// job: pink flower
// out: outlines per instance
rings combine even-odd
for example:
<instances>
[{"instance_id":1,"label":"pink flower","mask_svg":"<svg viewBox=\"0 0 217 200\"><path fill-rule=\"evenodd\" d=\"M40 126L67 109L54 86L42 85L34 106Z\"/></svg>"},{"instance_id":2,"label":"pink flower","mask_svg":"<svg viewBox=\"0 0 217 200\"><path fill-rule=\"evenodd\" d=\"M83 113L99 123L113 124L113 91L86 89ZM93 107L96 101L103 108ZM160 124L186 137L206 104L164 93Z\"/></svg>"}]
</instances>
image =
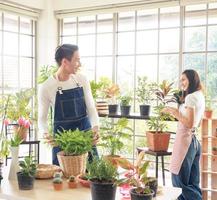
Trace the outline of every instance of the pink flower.
<instances>
[{"instance_id":1,"label":"pink flower","mask_svg":"<svg viewBox=\"0 0 217 200\"><path fill-rule=\"evenodd\" d=\"M7 126L10 122L10 120L9 119L5 119L4 121L4 125Z\"/></svg>"},{"instance_id":2,"label":"pink flower","mask_svg":"<svg viewBox=\"0 0 217 200\"><path fill-rule=\"evenodd\" d=\"M18 120L18 125L23 126L25 125L25 119L22 117L21 116Z\"/></svg>"},{"instance_id":3,"label":"pink flower","mask_svg":"<svg viewBox=\"0 0 217 200\"><path fill-rule=\"evenodd\" d=\"M30 126L30 121L29 120L25 120L24 125L24 126L27 130Z\"/></svg>"}]
</instances>

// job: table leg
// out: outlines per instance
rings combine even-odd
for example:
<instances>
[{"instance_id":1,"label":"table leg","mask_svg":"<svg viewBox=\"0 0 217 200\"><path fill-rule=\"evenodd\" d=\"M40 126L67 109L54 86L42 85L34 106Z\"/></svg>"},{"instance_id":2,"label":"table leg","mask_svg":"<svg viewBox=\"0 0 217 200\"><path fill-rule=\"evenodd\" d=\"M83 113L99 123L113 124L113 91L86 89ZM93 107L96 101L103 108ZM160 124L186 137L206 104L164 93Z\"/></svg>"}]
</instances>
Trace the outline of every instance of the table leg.
<instances>
[{"instance_id":1,"label":"table leg","mask_svg":"<svg viewBox=\"0 0 217 200\"><path fill-rule=\"evenodd\" d=\"M162 164L162 173L163 181L163 185L165 185L165 175L164 162L164 156L161 156Z\"/></svg>"}]
</instances>

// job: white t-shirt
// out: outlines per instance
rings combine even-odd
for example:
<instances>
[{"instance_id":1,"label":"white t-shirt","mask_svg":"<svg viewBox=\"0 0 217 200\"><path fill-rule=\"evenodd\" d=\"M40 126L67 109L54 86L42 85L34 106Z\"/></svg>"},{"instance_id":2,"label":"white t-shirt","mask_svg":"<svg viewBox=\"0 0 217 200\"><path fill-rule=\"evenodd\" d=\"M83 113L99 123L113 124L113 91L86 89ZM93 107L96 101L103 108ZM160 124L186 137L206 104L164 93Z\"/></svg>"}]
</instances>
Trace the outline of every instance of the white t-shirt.
<instances>
[{"instance_id":1,"label":"white t-shirt","mask_svg":"<svg viewBox=\"0 0 217 200\"><path fill-rule=\"evenodd\" d=\"M182 115L186 116L186 107L189 107L194 109L194 122L193 127L198 127L201 120L204 114L205 108L205 99L203 94L201 90L200 90L193 93L189 94L185 97L185 103L183 104L179 107L179 111L180 111Z\"/></svg>"},{"instance_id":2,"label":"white t-shirt","mask_svg":"<svg viewBox=\"0 0 217 200\"><path fill-rule=\"evenodd\" d=\"M84 93L84 97L87 109L87 113L89 117L91 124L92 127L97 126L99 125L99 121L97 112L92 94L89 82L85 76L81 74L77 74L75 75L71 75L71 77L66 81L60 81L56 80L53 76L49 77L44 83L39 86L38 99L38 124L39 132L40 134L47 133L48 133L48 118L47 120L49 108L51 105L54 111L57 88L61 86L63 90L71 89L77 87L76 83L80 83L78 84L83 87Z\"/></svg>"}]
</instances>

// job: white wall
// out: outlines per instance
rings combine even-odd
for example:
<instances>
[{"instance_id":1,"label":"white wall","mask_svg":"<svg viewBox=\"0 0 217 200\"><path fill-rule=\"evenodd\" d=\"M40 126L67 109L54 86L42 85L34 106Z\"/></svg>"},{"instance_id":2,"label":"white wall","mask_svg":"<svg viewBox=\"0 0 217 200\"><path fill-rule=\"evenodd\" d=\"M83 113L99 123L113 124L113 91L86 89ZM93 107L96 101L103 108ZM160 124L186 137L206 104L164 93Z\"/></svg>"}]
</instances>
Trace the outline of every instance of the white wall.
<instances>
[{"instance_id":1,"label":"white wall","mask_svg":"<svg viewBox=\"0 0 217 200\"><path fill-rule=\"evenodd\" d=\"M45 4L46 0L5 0L5 2L9 2L18 4L23 5L27 7L29 7L39 9L43 9L45 8Z\"/></svg>"}]
</instances>

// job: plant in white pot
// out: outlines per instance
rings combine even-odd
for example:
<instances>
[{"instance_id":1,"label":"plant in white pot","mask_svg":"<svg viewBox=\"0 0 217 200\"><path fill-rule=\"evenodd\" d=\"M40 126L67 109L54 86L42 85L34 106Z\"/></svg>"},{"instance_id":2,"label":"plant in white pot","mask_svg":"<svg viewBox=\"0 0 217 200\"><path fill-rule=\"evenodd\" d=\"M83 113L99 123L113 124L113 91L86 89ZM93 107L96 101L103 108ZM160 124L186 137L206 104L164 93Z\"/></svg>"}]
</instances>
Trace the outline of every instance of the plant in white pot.
<instances>
[{"instance_id":1,"label":"plant in white pot","mask_svg":"<svg viewBox=\"0 0 217 200\"><path fill-rule=\"evenodd\" d=\"M145 76L141 77L138 77L138 82L136 91L137 97L138 102L141 104L140 107L140 115L143 116L149 116L150 112L150 107L151 103L155 98L154 91L156 90L157 86L157 84L152 82L149 82L147 77Z\"/></svg>"},{"instance_id":2,"label":"plant in white pot","mask_svg":"<svg viewBox=\"0 0 217 200\"><path fill-rule=\"evenodd\" d=\"M55 135L54 142L56 146L59 146L62 151L57 154L58 160L65 176L68 177L72 176L77 176L78 174L82 174L84 173L86 169L86 165L87 155L89 151L91 151L92 147L93 137L93 132L91 131L81 131L77 129L75 130L64 130Z\"/></svg>"}]
</instances>

